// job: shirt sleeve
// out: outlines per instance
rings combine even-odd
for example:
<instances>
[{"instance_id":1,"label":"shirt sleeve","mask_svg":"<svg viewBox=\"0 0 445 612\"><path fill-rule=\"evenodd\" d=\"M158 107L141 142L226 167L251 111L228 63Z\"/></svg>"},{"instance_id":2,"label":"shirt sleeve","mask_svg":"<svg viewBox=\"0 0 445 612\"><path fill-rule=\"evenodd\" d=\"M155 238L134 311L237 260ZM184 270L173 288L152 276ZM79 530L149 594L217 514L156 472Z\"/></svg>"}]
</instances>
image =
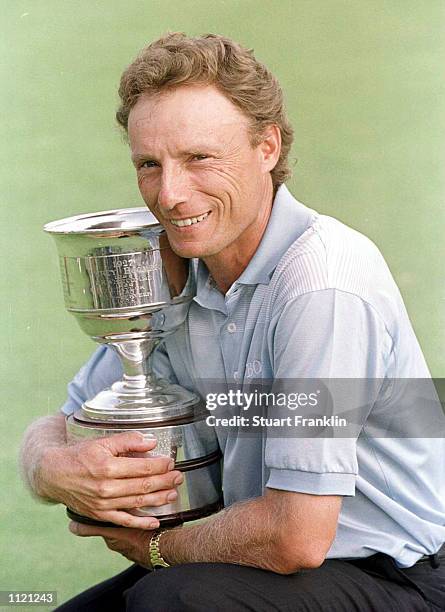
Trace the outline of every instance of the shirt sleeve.
<instances>
[{"instance_id":1,"label":"shirt sleeve","mask_svg":"<svg viewBox=\"0 0 445 612\"><path fill-rule=\"evenodd\" d=\"M113 350L105 345L101 345L96 350L86 364L83 365L74 378L68 385L68 396L66 401L62 408L62 412L67 415L71 414L81 406L83 402L94 397L99 392L108 387L122 376L122 368L118 357Z\"/></svg>"},{"instance_id":2,"label":"shirt sleeve","mask_svg":"<svg viewBox=\"0 0 445 612\"><path fill-rule=\"evenodd\" d=\"M370 407L375 399L370 396L379 385L368 384L384 378L392 348L392 341L382 319L372 306L356 295L335 289L326 289L308 293L289 300L275 317L269 337L270 353L273 357L274 392L294 389L300 391L317 387L316 381L322 380L330 385L333 380L355 379L352 385L347 381L341 388L338 396L331 394L331 416L338 413L349 414L357 407ZM286 437L277 437L272 427L268 429L265 452L266 466L270 471L266 487L312 494L354 495L358 469L356 451L357 428L338 434L337 427L315 435L309 428L307 437L302 426L287 430ZM299 408L299 414L304 414L304 409Z\"/></svg>"},{"instance_id":3,"label":"shirt sleeve","mask_svg":"<svg viewBox=\"0 0 445 612\"><path fill-rule=\"evenodd\" d=\"M68 385L68 397L61 409L64 414L69 415L76 411L85 401L92 398L101 391L109 387L123 376L122 365L116 352L109 346L101 345L93 354L89 360L79 371ZM152 357L152 365L154 373L158 377L166 379L172 382L177 382L167 353L161 343L155 350Z\"/></svg>"}]
</instances>

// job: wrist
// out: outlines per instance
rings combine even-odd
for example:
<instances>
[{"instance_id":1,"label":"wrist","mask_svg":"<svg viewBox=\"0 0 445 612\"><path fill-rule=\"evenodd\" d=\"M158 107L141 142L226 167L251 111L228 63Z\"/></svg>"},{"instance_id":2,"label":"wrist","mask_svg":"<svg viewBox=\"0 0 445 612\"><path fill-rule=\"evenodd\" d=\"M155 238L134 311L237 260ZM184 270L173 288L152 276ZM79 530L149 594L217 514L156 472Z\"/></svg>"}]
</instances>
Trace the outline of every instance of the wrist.
<instances>
[{"instance_id":1,"label":"wrist","mask_svg":"<svg viewBox=\"0 0 445 612\"><path fill-rule=\"evenodd\" d=\"M161 529L154 531L149 541L149 556L151 569L154 570L166 567L170 567L171 564L165 558L161 550L161 540L167 532L167 530Z\"/></svg>"},{"instance_id":2,"label":"wrist","mask_svg":"<svg viewBox=\"0 0 445 612\"><path fill-rule=\"evenodd\" d=\"M35 494L42 499L49 501L60 501L55 499L55 492L54 488L51 484L54 479L50 477L54 465L58 465L61 460L59 448L54 446L43 449L38 460L37 459L31 469L30 479L30 484Z\"/></svg>"}]
</instances>

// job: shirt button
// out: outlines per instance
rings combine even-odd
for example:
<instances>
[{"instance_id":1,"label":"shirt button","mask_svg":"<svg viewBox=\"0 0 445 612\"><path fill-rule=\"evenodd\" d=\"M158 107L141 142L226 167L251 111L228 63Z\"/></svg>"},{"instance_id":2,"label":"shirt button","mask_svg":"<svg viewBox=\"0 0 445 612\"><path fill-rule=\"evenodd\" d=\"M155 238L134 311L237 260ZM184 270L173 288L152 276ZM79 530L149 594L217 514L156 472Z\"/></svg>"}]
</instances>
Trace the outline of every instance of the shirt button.
<instances>
[{"instance_id":1,"label":"shirt button","mask_svg":"<svg viewBox=\"0 0 445 612\"><path fill-rule=\"evenodd\" d=\"M229 333L233 333L236 332L236 324L232 322L227 325L227 330Z\"/></svg>"}]
</instances>

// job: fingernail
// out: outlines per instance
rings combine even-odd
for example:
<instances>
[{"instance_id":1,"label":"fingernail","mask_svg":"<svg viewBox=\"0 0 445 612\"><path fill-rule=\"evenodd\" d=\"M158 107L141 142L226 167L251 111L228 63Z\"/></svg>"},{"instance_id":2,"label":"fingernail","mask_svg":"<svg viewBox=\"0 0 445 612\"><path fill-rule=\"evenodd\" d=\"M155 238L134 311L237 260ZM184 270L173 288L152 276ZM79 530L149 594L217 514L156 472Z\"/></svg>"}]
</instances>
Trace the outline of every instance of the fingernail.
<instances>
[{"instance_id":1,"label":"fingernail","mask_svg":"<svg viewBox=\"0 0 445 612\"><path fill-rule=\"evenodd\" d=\"M160 525L159 521L155 520L153 520L148 523L148 527L152 529L157 529Z\"/></svg>"},{"instance_id":2,"label":"fingernail","mask_svg":"<svg viewBox=\"0 0 445 612\"><path fill-rule=\"evenodd\" d=\"M170 471L174 468L175 464L174 460L172 459L171 459L168 465L168 470L170 470Z\"/></svg>"},{"instance_id":3,"label":"fingernail","mask_svg":"<svg viewBox=\"0 0 445 612\"><path fill-rule=\"evenodd\" d=\"M167 500L169 501L173 501L177 499L178 495L176 491L171 491L167 496Z\"/></svg>"},{"instance_id":4,"label":"fingernail","mask_svg":"<svg viewBox=\"0 0 445 612\"><path fill-rule=\"evenodd\" d=\"M182 474L179 474L173 481L175 485L178 485L182 483L184 478Z\"/></svg>"}]
</instances>

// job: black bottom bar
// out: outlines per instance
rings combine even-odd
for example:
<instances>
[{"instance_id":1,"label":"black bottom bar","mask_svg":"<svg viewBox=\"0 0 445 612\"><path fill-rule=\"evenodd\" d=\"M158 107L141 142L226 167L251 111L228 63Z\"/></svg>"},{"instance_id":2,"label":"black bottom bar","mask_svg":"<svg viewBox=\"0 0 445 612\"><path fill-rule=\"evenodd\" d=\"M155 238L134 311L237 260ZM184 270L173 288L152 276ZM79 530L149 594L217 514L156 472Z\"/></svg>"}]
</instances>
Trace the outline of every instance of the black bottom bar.
<instances>
[{"instance_id":1,"label":"black bottom bar","mask_svg":"<svg viewBox=\"0 0 445 612\"><path fill-rule=\"evenodd\" d=\"M199 519L210 515L222 509L224 504L222 497L218 501L200 508L193 509L173 514L154 517L159 520L161 527L172 527L180 525L185 522ZM79 514L67 507L66 513L69 518L77 522L89 525L105 527L121 527L123 526L112 523L98 520L88 517Z\"/></svg>"}]
</instances>

